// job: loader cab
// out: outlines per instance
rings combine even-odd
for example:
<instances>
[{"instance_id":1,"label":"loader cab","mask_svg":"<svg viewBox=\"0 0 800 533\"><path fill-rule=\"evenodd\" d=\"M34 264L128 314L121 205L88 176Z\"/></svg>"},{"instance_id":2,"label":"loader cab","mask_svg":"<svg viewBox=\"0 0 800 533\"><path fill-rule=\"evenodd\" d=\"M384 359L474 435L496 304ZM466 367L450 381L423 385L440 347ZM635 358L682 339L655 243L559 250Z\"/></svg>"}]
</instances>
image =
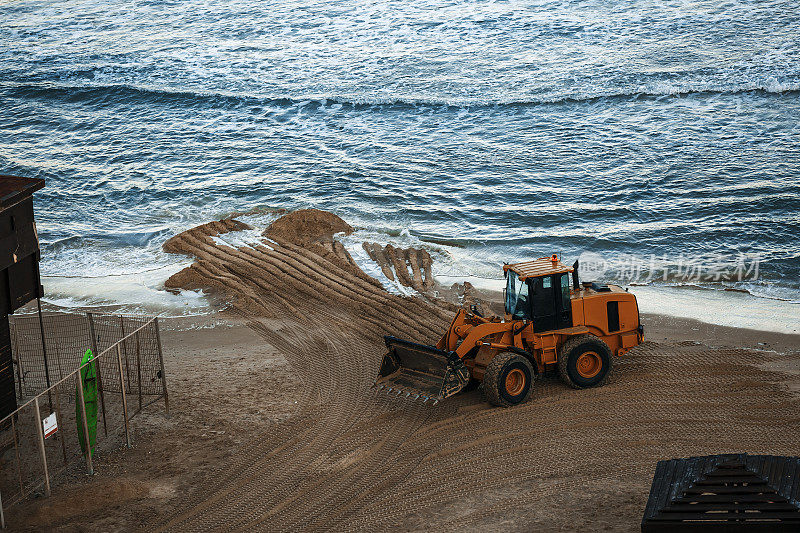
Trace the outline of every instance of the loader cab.
<instances>
[{"instance_id":1,"label":"loader cab","mask_svg":"<svg viewBox=\"0 0 800 533\"><path fill-rule=\"evenodd\" d=\"M550 275L526 279L530 286L534 327L534 332L541 332L572 327L572 309L570 297L570 277L568 273Z\"/></svg>"},{"instance_id":2,"label":"loader cab","mask_svg":"<svg viewBox=\"0 0 800 533\"><path fill-rule=\"evenodd\" d=\"M505 311L513 320L532 320L535 333L572 327L572 309L570 293L570 274L573 270L550 258L543 258L538 260L504 267L506 277L505 300Z\"/></svg>"}]
</instances>

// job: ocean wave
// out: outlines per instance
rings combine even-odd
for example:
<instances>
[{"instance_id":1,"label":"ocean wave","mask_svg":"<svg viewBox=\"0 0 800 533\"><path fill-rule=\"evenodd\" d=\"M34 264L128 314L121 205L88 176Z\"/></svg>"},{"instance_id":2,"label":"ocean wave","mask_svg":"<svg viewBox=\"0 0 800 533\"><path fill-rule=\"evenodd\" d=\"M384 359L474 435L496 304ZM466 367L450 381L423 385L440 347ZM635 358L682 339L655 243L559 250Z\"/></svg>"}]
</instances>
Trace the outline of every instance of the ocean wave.
<instances>
[{"instance_id":1,"label":"ocean wave","mask_svg":"<svg viewBox=\"0 0 800 533\"><path fill-rule=\"evenodd\" d=\"M800 81L781 81L771 78L766 80L735 84L727 86L701 83L677 83L661 81L640 85L626 89L599 91L595 93L570 94L521 98L454 98L431 96L407 96L389 97L325 94L289 95L265 95L239 94L234 92L192 91L153 86L126 84L70 84L47 82L10 82L0 83L0 88L10 96L24 98L57 98L75 102L104 100L110 97L117 97L120 103L129 103L143 99L167 104L182 103L190 105L204 104L216 107L265 106L318 109L334 105L356 109L381 106L400 107L443 107L466 108L517 107L545 105L594 103L605 100L652 99L667 97L675 97L756 94L765 95L792 95L800 93Z\"/></svg>"},{"instance_id":2,"label":"ocean wave","mask_svg":"<svg viewBox=\"0 0 800 533\"><path fill-rule=\"evenodd\" d=\"M722 282L717 283L709 282L690 282L668 281L666 282L643 282L623 283L623 285L634 287L664 287L678 289L725 292L745 294L758 298L779 301L794 304L800 304L800 290L775 283L764 283L760 285L752 284L733 284Z\"/></svg>"},{"instance_id":3,"label":"ocean wave","mask_svg":"<svg viewBox=\"0 0 800 533\"><path fill-rule=\"evenodd\" d=\"M42 235L42 247L48 251L57 252L66 249L72 249L88 243L95 245L142 247L146 246L154 240L164 240L171 235L171 230L167 228L161 228L138 231L110 231L105 233L97 232L88 232L84 234L59 237L48 240L46 231Z\"/></svg>"}]
</instances>

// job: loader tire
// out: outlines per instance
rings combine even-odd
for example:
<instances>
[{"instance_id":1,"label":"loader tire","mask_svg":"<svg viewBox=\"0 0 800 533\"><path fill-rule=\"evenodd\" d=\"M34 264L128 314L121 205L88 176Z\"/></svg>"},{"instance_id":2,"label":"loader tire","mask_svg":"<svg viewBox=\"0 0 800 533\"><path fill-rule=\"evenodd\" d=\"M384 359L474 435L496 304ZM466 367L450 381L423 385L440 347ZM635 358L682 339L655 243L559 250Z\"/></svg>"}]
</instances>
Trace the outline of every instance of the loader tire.
<instances>
[{"instance_id":1,"label":"loader tire","mask_svg":"<svg viewBox=\"0 0 800 533\"><path fill-rule=\"evenodd\" d=\"M558 368L559 374L564 383L574 388L581 389L602 386L610 376L613 366L613 359L611 351L607 344L596 336L586 334L572 337L563 344L559 353Z\"/></svg>"},{"instance_id":2,"label":"loader tire","mask_svg":"<svg viewBox=\"0 0 800 533\"><path fill-rule=\"evenodd\" d=\"M530 362L523 356L509 352L502 352L493 358L486 369L482 386L484 397L492 405L508 407L523 403L531 397L534 375L534 371Z\"/></svg>"}]
</instances>

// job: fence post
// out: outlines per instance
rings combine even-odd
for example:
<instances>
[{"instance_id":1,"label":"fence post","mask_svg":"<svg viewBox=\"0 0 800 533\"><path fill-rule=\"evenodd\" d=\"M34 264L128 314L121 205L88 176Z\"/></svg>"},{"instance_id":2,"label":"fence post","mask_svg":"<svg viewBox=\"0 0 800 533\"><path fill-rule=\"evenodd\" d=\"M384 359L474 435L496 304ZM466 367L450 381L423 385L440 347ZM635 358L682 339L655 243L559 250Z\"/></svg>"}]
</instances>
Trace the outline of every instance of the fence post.
<instances>
[{"instance_id":1,"label":"fence post","mask_svg":"<svg viewBox=\"0 0 800 533\"><path fill-rule=\"evenodd\" d=\"M128 389L130 391L130 372L129 361L127 351L127 341L123 340L126 336L123 316L119 315L120 326L121 330L121 338L122 349L125 355L125 367Z\"/></svg>"},{"instance_id":2,"label":"fence post","mask_svg":"<svg viewBox=\"0 0 800 533\"><path fill-rule=\"evenodd\" d=\"M86 448L86 463L88 474L93 475L93 469L90 437L88 430L88 422L86 416L86 410L83 390L82 367L79 367L77 375L77 384L78 400L80 403L80 411L82 419L82 427L84 435L84 440ZM87 365L92 363L90 361Z\"/></svg>"},{"instance_id":3,"label":"fence post","mask_svg":"<svg viewBox=\"0 0 800 533\"><path fill-rule=\"evenodd\" d=\"M0 493L0 528L5 529L5 524L3 508L2 501L2 497Z\"/></svg>"},{"instance_id":4,"label":"fence post","mask_svg":"<svg viewBox=\"0 0 800 533\"><path fill-rule=\"evenodd\" d=\"M167 388L165 369L164 363L162 346L158 322L158 316L153 318L157 343L157 346L159 357L163 393L165 404L165 411L168 416L169 413L169 402Z\"/></svg>"},{"instance_id":5,"label":"fence post","mask_svg":"<svg viewBox=\"0 0 800 533\"><path fill-rule=\"evenodd\" d=\"M143 407L142 380L142 376L140 348L140 333L138 329L135 335L136 347L136 360L137 368L138 390L138 400L139 404L138 411L141 411Z\"/></svg>"},{"instance_id":6,"label":"fence post","mask_svg":"<svg viewBox=\"0 0 800 533\"><path fill-rule=\"evenodd\" d=\"M64 375L62 361L62 356L60 343L56 340L51 347L53 351L52 351L51 355L54 355L57 366L58 372L58 377L55 381L59 381L64 378ZM57 318L54 317L51 321L53 325L51 329L56 330L57 326ZM70 364L72 363L70 360Z\"/></svg>"},{"instance_id":7,"label":"fence post","mask_svg":"<svg viewBox=\"0 0 800 533\"><path fill-rule=\"evenodd\" d=\"M45 481L45 496L49 497L51 493L47 463L44 439L42 422L39 405L38 396L34 397L35 414L36 418L35 422L38 430L39 446L43 466Z\"/></svg>"},{"instance_id":8,"label":"fence post","mask_svg":"<svg viewBox=\"0 0 800 533\"><path fill-rule=\"evenodd\" d=\"M98 389L100 400L103 420L104 434L106 437L108 436L106 419L106 412L104 400L104 395L101 372L100 361L96 334L94 325L94 321L92 313L86 313L88 319L93 353L93 358L96 364L96 372L98 383Z\"/></svg>"},{"instance_id":9,"label":"fence post","mask_svg":"<svg viewBox=\"0 0 800 533\"><path fill-rule=\"evenodd\" d=\"M126 445L129 449L131 447L129 431L128 414L126 394L123 371L120 343L117 343L117 350L116 348L118 364L123 405L124 425L126 440Z\"/></svg>"},{"instance_id":10,"label":"fence post","mask_svg":"<svg viewBox=\"0 0 800 533\"><path fill-rule=\"evenodd\" d=\"M49 371L49 366L46 347L45 336L45 332L42 315L40 298L37 298L38 315L40 330L42 349L42 353L44 364L45 375L48 392L48 397L50 408L52 410L52 400L49 389L51 387Z\"/></svg>"}]
</instances>

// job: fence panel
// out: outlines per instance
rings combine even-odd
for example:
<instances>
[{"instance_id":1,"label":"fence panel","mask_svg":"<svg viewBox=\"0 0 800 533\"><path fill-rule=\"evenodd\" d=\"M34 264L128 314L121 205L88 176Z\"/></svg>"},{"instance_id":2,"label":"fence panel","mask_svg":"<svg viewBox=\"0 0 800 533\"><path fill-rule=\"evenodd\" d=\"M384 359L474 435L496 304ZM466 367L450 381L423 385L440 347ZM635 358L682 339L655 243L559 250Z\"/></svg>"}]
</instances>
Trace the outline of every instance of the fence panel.
<instances>
[{"instance_id":1,"label":"fence panel","mask_svg":"<svg viewBox=\"0 0 800 533\"><path fill-rule=\"evenodd\" d=\"M92 347L88 322L86 316L62 314L44 314L40 325L38 315L10 316L12 340L12 349L17 368L19 402L36 394L64 377L76 368L86 350ZM44 349L42 343L42 325L44 330ZM46 358L47 362L46 368L44 362Z\"/></svg>"},{"instance_id":2,"label":"fence panel","mask_svg":"<svg viewBox=\"0 0 800 533\"><path fill-rule=\"evenodd\" d=\"M44 472L39 451L39 442L36 423L36 416L33 403L21 408L15 416L0 425L0 447L3 451L2 456L2 469L0 469L0 489L3 495L5 508L11 505L16 501L44 486Z\"/></svg>"},{"instance_id":3,"label":"fence panel","mask_svg":"<svg viewBox=\"0 0 800 533\"><path fill-rule=\"evenodd\" d=\"M141 396L142 405L147 403L146 396L161 397L163 392L160 345L158 340L157 323L151 319L133 317L105 316L92 315L93 328L97 339L97 349L101 352L108 349L122 338L121 353L126 391L135 398L135 406L139 407L139 399ZM115 363L111 369L105 363L101 371L104 390L112 392L121 392L119 381L119 373ZM135 335L130 334L138 330Z\"/></svg>"},{"instance_id":4,"label":"fence panel","mask_svg":"<svg viewBox=\"0 0 800 533\"><path fill-rule=\"evenodd\" d=\"M11 317L12 346L18 383L18 402L22 402L57 382L76 368L86 350L90 349L97 355L113 346L121 339L125 339L121 345L123 368L128 393L133 396L133 410L137 411L154 400L164 395L164 384L158 326L151 317L135 317L112 315L100 315L87 313L86 316L78 315L50 314L41 316L45 333L44 352L39 320L37 315ZM105 362L100 362L101 371L100 379L105 391L120 393L119 373L114 361L109 368ZM45 356L47 360L47 372L44 365Z\"/></svg>"}]
</instances>

